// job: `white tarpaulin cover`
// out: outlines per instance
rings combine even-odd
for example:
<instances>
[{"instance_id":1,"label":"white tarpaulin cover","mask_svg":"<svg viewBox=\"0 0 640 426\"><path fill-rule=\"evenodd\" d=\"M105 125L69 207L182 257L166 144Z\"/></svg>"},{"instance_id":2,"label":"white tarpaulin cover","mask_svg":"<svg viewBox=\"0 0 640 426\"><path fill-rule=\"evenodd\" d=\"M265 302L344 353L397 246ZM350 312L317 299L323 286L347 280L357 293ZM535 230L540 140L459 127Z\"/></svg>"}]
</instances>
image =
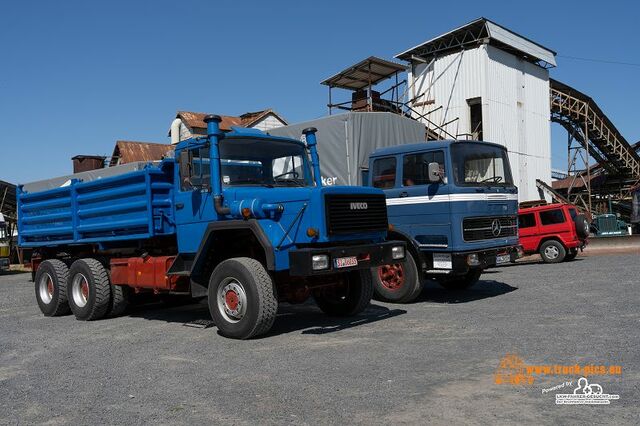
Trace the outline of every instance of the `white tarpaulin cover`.
<instances>
[{"instance_id":1,"label":"white tarpaulin cover","mask_svg":"<svg viewBox=\"0 0 640 426\"><path fill-rule=\"evenodd\" d=\"M425 141L426 131L424 125L416 121L396 114L384 112L352 112L347 114L335 115L283 127L270 129L268 133L277 136L284 136L302 140L302 130L309 127L317 128L318 153L320 157L321 171L324 185L362 185L362 170L368 168L368 157L370 153L379 148Z\"/></svg>"}]
</instances>

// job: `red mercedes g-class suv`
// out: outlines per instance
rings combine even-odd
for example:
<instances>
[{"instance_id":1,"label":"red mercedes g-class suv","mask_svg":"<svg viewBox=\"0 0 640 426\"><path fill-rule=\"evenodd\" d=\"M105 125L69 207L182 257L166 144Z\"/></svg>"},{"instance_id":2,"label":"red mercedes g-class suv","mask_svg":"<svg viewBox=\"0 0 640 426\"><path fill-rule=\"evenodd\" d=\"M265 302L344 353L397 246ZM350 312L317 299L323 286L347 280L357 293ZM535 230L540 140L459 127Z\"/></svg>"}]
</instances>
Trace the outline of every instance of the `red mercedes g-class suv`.
<instances>
[{"instance_id":1,"label":"red mercedes g-class suv","mask_svg":"<svg viewBox=\"0 0 640 426\"><path fill-rule=\"evenodd\" d=\"M586 245L589 234L589 225L584 215L579 213L573 204L548 204L542 201L531 207L520 207L518 216L519 234L520 243L525 254L539 253L545 263L558 263L564 260L573 260L577 255L579 249L583 250Z\"/></svg>"}]
</instances>

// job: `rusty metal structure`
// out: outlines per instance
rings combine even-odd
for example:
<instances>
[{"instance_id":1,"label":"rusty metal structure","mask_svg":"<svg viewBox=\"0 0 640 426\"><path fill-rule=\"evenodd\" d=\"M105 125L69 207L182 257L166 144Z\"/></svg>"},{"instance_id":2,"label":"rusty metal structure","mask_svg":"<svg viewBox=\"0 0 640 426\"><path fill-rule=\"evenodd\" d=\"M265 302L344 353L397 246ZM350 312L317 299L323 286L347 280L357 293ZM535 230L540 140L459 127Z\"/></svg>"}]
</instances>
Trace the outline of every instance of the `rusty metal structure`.
<instances>
[{"instance_id":1,"label":"rusty metal structure","mask_svg":"<svg viewBox=\"0 0 640 426\"><path fill-rule=\"evenodd\" d=\"M417 117L428 123L425 130L427 140L456 139L454 135L447 132L443 126L431 121L427 116L436 110L425 113L420 113L413 108L414 99L407 100L408 89L406 78L400 79L399 75L407 70L408 66L373 56L371 56L359 62L322 81L321 84L328 86L329 90L327 107L330 116L334 110L361 112L390 112L415 119ZM351 91L351 100L334 103L332 94L334 88ZM381 91L374 90L374 87L390 79L394 79L393 84L385 90Z\"/></svg>"},{"instance_id":2,"label":"rusty metal structure","mask_svg":"<svg viewBox=\"0 0 640 426\"><path fill-rule=\"evenodd\" d=\"M0 213L4 216L7 226L6 232L9 237L13 236L17 228L17 216L16 193L16 185L2 180L0 180ZM9 238L9 248L10 256L13 256L15 248L12 238Z\"/></svg>"},{"instance_id":3,"label":"rusty metal structure","mask_svg":"<svg viewBox=\"0 0 640 426\"><path fill-rule=\"evenodd\" d=\"M331 116L333 109L361 112L383 111L388 112L399 112L400 96L399 89L407 80L399 81L398 75L406 70L407 66L376 57L371 56L359 62L322 81L321 84L328 86L329 90L329 100L327 106ZM339 88L352 91L352 99L345 102L334 103L332 99L332 88ZM395 84L382 93L372 90L374 86L395 76ZM390 99L384 99L380 96L390 93Z\"/></svg>"},{"instance_id":4,"label":"rusty metal structure","mask_svg":"<svg viewBox=\"0 0 640 426\"><path fill-rule=\"evenodd\" d=\"M618 213L626 216L630 213L631 191L640 183L640 158L635 148L631 146L591 97L561 82L550 79L550 96L551 120L559 124L568 131L568 177L553 183L553 189L571 202L594 214L607 212L611 200ZM591 159L595 160L597 164L591 164Z\"/></svg>"},{"instance_id":5,"label":"rusty metal structure","mask_svg":"<svg viewBox=\"0 0 640 426\"><path fill-rule=\"evenodd\" d=\"M116 141L113 153L111 157L109 165L112 166L142 161L146 162L151 161L158 161L165 157L168 153L172 151L172 146L168 144L152 143L148 142L126 141Z\"/></svg>"},{"instance_id":6,"label":"rusty metal structure","mask_svg":"<svg viewBox=\"0 0 640 426\"><path fill-rule=\"evenodd\" d=\"M103 168L105 161L106 157L97 155L77 155L72 157L73 167L73 173L77 173Z\"/></svg>"}]
</instances>

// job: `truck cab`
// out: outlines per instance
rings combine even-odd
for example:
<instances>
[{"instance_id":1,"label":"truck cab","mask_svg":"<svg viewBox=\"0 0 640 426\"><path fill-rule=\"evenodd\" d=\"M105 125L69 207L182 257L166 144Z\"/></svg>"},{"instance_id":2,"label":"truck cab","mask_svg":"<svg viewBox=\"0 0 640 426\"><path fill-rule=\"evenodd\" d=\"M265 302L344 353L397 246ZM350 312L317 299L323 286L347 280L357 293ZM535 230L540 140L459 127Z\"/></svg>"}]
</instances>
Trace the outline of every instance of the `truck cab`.
<instances>
[{"instance_id":1,"label":"truck cab","mask_svg":"<svg viewBox=\"0 0 640 426\"><path fill-rule=\"evenodd\" d=\"M409 252L406 263L385 265L372 271L376 296L383 301L408 302L414 299L420 292L423 279L433 279L449 290L466 288L476 283L484 269L514 260L519 256L517 215L518 209L517 189L513 182L506 149L502 146L485 142L448 140L395 146L376 150L369 156L368 185L385 191L389 221L393 229L390 237L408 242Z\"/></svg>"},{"instance_id":2,"label":"truck cab","mask_svg":"<svg viewBox=\"0 0 640 426\"><path fill-rule=\"evenodd\" d=\"M384 193L379 189L360 187L322 187L315 128L304 129L306 143L296 139L271 136L257 130L237 128L226 134L219 131L220 116L206 116L207 136L182 140L160 163L139 165L136 170L124 167L122 172L106 169L18 187L19 244L34 249L35 291L38 304L45 315L61 315L71 311L79 320L92 320L123 313L131 292L152 292L163 295L185 295L208 298L210 313L221 334L228 337L244 339L267 333L275 321L279 302L301 303L311 297L327 315L353 316L367 307L373 293L370 268L404 260L406 243L386 240L388 225Z\"/></svg>"}]
</instances>

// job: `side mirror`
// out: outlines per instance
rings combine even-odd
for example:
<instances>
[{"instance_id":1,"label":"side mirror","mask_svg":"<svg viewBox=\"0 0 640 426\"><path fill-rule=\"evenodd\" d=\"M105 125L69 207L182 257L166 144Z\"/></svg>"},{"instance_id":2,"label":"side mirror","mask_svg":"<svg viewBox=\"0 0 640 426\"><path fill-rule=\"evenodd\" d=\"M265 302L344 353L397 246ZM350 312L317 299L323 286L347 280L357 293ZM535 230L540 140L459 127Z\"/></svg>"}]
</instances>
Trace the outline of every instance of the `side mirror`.
<instances>
[{"instance_id":1,"label":"side mirror","mask_svg":"<svg viewBox=\"0 0 640 426\"><path fill-rule=\"evenodd\" d=\"M429 182L435 183L441 181L440 170L440 165L436 162L432 162L428 164L428 176Z\"/></svg>"}]
</instances>

